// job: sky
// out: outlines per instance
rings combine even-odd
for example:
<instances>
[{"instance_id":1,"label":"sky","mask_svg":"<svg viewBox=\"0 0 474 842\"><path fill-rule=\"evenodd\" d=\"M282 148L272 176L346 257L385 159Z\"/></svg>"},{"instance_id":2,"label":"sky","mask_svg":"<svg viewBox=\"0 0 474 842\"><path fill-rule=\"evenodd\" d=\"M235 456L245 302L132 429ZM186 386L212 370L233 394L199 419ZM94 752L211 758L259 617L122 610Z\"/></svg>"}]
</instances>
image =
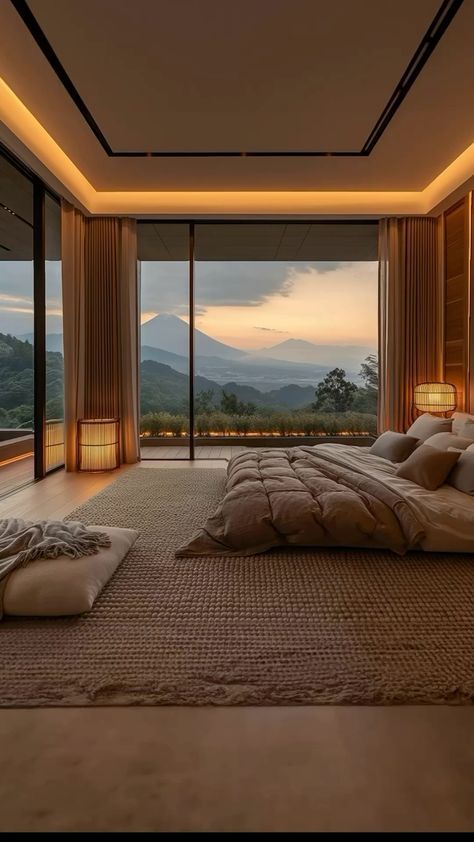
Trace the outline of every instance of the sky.
<instances>
[{"instance_id":1,"label":"sky","mask_svg":"<svg viewBox=\"0 0 474 842\"><path fill-rule=\"evenodd\" d=\"M291 338L304 340L319 344L359 344L377 347L378 265L376 261L344 263L228 262L199 262L195 263L195 279L196 327L220 341L245 350L253 350L272 346ZM188 288L188 265L183 262L141 262L142 324L159 313L172 313L188 320L187 292Z\"/></svg>"},{"instance_id":2,"label":"sky","mask_svg":"<svg viewBox=\"0 0 474 842\"><path fill-rule=\"evenodd\" d=\"M33 261L0 261L0 333L19 336L33 332ZM62 307L60 261L46 261L47 333L62 333Z\"/></svg>"},{"instance_id":3,"label":"sky","mask_svg":"<svg viewBox=\"0 0 474 842\"><path fill-rule=\"evenodd\" d=\"M240 262L197 262L195 268L196 326L216 339L247 351L269 347L291 338L306 340L318 344L356 344L377 346L377 262L330 263ZM159 313L172 313L188 321L188 263L162 261L141 263L142 323ZM33 331L32 281L33 269L31 261L0 261L0 332L19 336ZM47 333L62 333L60 262L47 260Z\"/></svg>"}]
</instances>

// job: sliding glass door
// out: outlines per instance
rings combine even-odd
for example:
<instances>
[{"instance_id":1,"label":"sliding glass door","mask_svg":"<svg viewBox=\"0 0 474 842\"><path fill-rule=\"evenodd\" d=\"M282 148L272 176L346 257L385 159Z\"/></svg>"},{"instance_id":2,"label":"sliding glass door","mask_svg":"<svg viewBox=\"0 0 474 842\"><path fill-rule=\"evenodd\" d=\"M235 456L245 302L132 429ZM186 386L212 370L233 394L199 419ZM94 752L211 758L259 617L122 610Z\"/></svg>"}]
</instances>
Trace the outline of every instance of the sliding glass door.
<instances>
[{"instance_id":1,"label":"sliding glass door","mask_svg":"<svg viewBox=\"0 0 474 842\"><path fill-rule=\"evenodd\" d=\"M46 340L45 351L46 371L45 444L45 470L50 471L64 464L64 372L63 349L63 323L61 269L61 213L59 203L48 193L45 197L45 274Z\"/></svg>"},{"instance_id":2,"label":"sliding glass door","mask_svg":"<svg viewBox=\"0 0 474 842\"><path fill-rule=\"evenodd\" d=\"M190 454L190 381L189 224L169 224L147 223L139 225L139 244L141 303L140 427L141 431L142 457L148 459L188 459Z\"/></svg>"},{"instance_id":3,"label":"sliding glass door","mask_svg":"<svg viewBox=\"0 0 474 842\"><path fill-rule=\"evenodd\" d=\"M5 159L0 156L0 496L34 478L34 282L33 259L33 183Z\"/></svg>"},{"instance_id":4,"label":"sliding glass door","mask_svg":"<svg viewBox=\"0 0 474 842\"><path fill-rule=\"evenodd\" d=\"M142 284L142 454L171 459L183 454L190 430L195 458L227 458L234 450L245 446L307 444L342 436L348 441L361 444L376 431L378 318L377 223L249 223L208 222L183 224L147 223L139 225ZM191 358L188 354L190 321L194 325ZM179 231L179 254L175 249Z\"/></svg>"},{"instance_id":5,"label":"sliding glass door","mask_svg":"<svg viewBox=\"0 0 474 842\"><path fill-rule=\"evenodd\" d=\"M62 465L64 460L62 321L60 244L60 205L40 180L23 168L8 153L0 151L0 497L29 481L40 478L49 470Z\"/></svg>"},{"instance_id":6,"label":"sliding glass door","mask_svg":"<svg viewBox=\"0 0 474 842\"><path fill-rule=\"evenodd\" d=\"M198 455L210 455L209 445L293 444L295 440L310 443L329 436L349 436L358 440L376 432L377 389L371 374L376 372L378 317L378 264L376 258L376 231L373 224L249 223L207 224L195 225L195 433Z\"/></svg>"}]
</instances>

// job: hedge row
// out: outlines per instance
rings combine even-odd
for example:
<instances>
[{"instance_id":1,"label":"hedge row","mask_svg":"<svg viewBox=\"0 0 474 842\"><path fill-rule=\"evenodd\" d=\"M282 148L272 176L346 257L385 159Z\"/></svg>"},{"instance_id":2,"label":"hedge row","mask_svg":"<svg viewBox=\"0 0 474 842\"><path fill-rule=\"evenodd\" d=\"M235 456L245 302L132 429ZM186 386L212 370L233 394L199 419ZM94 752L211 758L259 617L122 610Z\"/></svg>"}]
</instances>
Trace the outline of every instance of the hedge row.
<instances>
[{"instance_id":1,"label":"hedge row","mask_svg":"<svg viewBox=\"0 0 474 842\"><path fill-rule=\"evenodd\" d=\"M364 413L348 412L338 414L330 413L315 413L299 411L281 413L242 415L231 416L220 411L214 411L207 414L200 414L195 419L195 433L200 436L208 436L213 433L226 436L237 435L242 436L254 434L260 435L277 434L282 436L301 435L307 436L349 434L358 435L366 433L376 434L376 416ZM184 415L161 412L144 414L141 419L141 431L143 436L180 436L188 432L188 418Z\"/></svg>"}]
</instances>

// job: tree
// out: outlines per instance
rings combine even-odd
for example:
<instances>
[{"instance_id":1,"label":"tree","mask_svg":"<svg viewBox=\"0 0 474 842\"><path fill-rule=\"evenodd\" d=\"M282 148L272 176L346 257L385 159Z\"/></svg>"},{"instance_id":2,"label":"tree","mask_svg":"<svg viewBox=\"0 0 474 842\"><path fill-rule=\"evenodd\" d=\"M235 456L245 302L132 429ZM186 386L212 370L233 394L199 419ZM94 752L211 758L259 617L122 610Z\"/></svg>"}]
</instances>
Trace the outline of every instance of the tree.
<instances>
[{"instance_id":1,"label":"tree","mask_svg":"<svg viewBox=\"0 0 474 842\"><path fill-rule=\"evenodd\" d=\"M344 370L340 368L335 368L327 374L323 381L319 383L315 391L316 402L311 406L314 411L339 412L344 412L349 410L353 404L354 395L357 390L356 385L346 379L346 374Z\"/></svg>"},{"instance_id":2,"label":"tree","mask_svg":"<svg viewBox=\"0 0 474 842\"><path fill-rule=\"evenodd\" d=\"M205 391L201 391L196 395L194 405L196 415L197 414L201 414L205 415L211 412L215 409L214 400L214 396L213 391L214 390L210 389Z\"/></svg>"},{"instance_id":3,"label":"tree","mask_svg":"<svg viewBox=\"0 0 474 842\"><path fill-rule=\"evenodd\" d=\"M252 415L257 410L254 404L250 402L246 403L239 401L234 393L228 393L224 390L223 390L220 407L223 412L229 415Z\"/></svg>"},{"instance_id":4,"label":"tree","mask_svg":"<svg viewBox=\"0 0 474 842\"><path fill-rule=\"evenodd\" d=\"M363 381L366 388L369 389L378 390L378 362L376 354L372 354L367 356L361 366L359 375Z\"/></svg>"}]
</instances>

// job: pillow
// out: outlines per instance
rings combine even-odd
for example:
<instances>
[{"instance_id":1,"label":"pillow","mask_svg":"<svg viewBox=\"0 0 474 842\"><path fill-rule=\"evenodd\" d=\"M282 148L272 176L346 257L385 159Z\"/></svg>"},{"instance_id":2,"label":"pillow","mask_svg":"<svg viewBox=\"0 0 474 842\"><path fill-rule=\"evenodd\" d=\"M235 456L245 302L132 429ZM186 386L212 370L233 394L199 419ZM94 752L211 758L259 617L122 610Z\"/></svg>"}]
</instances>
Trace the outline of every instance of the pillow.
<instances>
[{"instance_id":1,"label":"pillow","mask_svg":"<svg viewBox=\"0 0 474 842\"><path fill-rule=\"evenodd\" d=\"M3 595L3 614L22 616L59 616L80 614L90 610L98 596L136 540L138 533L134 530L114 527L94 526L90 529L97 529L111 536L111 547L101 548L97 554L74 559L64 556L60 556L54 559L39 559L31 562L24 567L17 568L8 578Z\"/></svg>"},{"instance_id":2,"label":"pillow","mask_svg":"<svg viewBox=\"0 0 474 842\"><path fill-rule=\"evenodd\" d=\"M415 450L403 464L396 470L396 475L409 480L429 490L435 490L444 483L448 475L460 457L460 451L441 451L437 449L423 444Z\"/></svg>"},{"instance_id":3,"label":"pillow","mask_svg":"<svg viewBox=\"0 0 474 842\"><path fill-rule=\"evenodd\" d=\"M381 457L393 462L403 462L414 450L418 442L416 438L400 433L392 431L386 431L377 438L375 442L370 448L370 453Z\"/></svg>"},{"instance_id":4,"label":"pillow","mask_svg":"<svg viewBox=\"0 0 474 842\"><path fill-rule=\"evenodd\" d=\"M474 441L474 419L469 419L463 423L460 430L457 434L458 435L465 438L469 438L472 441Z\"/></svg>"},{"instance_id":5,"label":"pillow","mask_svg":"<svg viewBox=\"0 0 474 842\"><path fill-rule=\"evenodd\" d=\"M452 416L452 432L457 435L461 434L461 430L466 422L470 422L474 423L474 417L468 413L460 412L454 412Z\"/></svg>"},{"instance_id":6,"label":"pillow","mask_svg":"<svg viewBox=\"0 0 474 842\"><path fill-rule=\"evenodd\" d=\"M447 483L451 485L460 491L470 495L474 495L474 452L469 452L465 451L460 454L458 461L451 471L447 479Z\"/></svg>"},{"instance_id":7,"label":"pillow","mask_svg":"<svg viewBox=\"0 0 474 842\"><path fill-rule=\"evenodd\" d=\"M423 442L424 446L429 446L441 450L447 450L451 448L455 448L459 450L464 450L474 443L471 438L466 438L449 433L445 433L438 433L430 437Z\"/></svg>"},{"instance_id":8,"label":"pillow","mask_svg":"<svg viewBox=\"0 0 474 842\"><path fill-rule=\"evenodd\" d=\"M407 431L407 435L416 437L422 442L435 434L443 432L451 432L452 426L452 419L434 416L428 413L425 413L416 419Z\"/></svg>"}]
</instances>

